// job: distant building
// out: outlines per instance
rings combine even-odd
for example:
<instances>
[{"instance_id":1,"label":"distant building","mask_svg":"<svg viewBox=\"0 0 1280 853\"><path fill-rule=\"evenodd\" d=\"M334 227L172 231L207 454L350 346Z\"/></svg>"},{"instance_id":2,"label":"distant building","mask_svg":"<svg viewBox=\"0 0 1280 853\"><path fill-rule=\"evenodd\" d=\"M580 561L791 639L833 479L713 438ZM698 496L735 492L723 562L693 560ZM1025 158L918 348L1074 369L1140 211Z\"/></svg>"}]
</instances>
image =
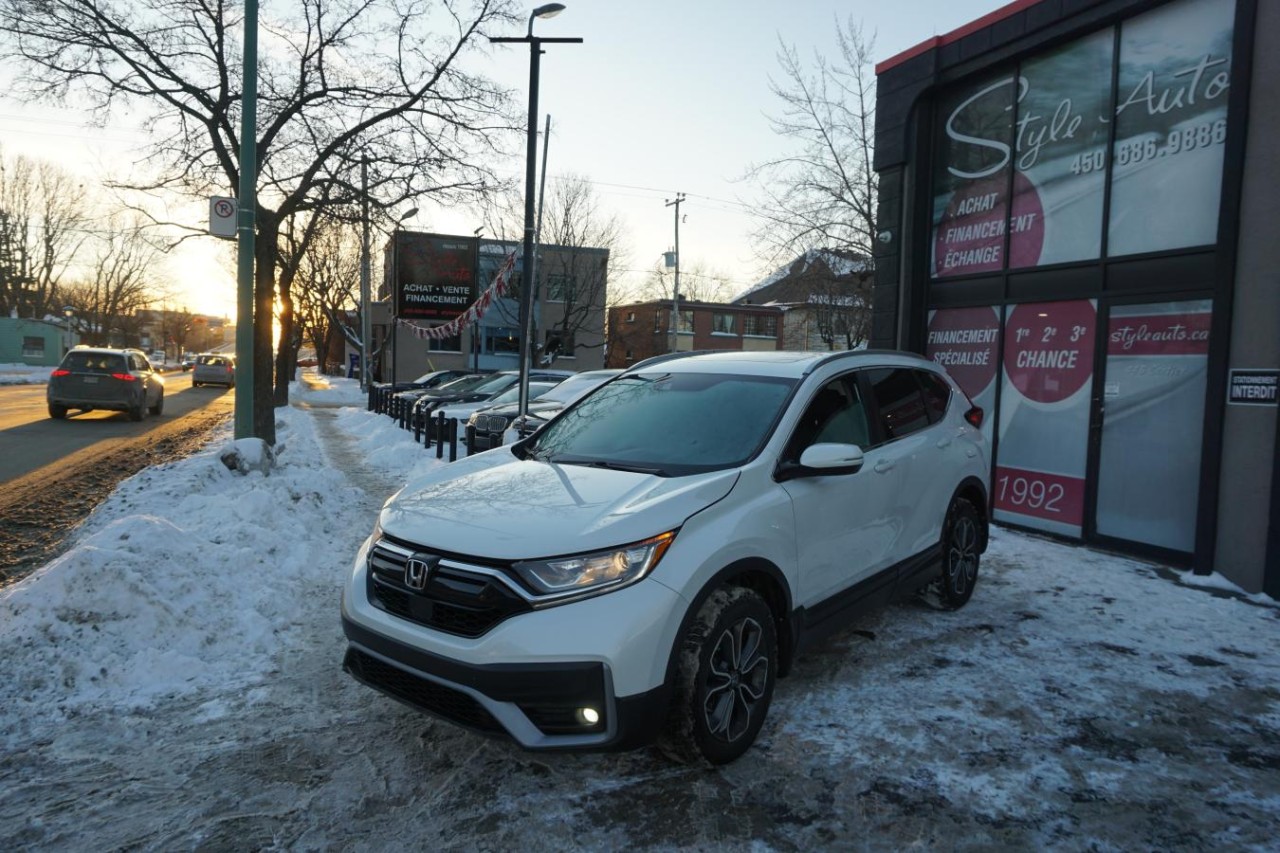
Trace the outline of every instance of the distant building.
<instances>
[{"instance_id":1,"label":"distant building","mask_svg":"<svg viewBox=\"0 0 1280 853\"><path fill-rule=\"evenodd\" d=\"M806 253L727 303L680 300L677 334L673 345L670 322L671 299L635 303L610 308L607 366L622 368L651 356L678 350L846 350L865 345L870 323L871 266L865 258L842 252L819 250Z\"/></svg>"},{"instance_id":2,"label":"distant building","mask_svg":"<svg viewBox=\"0 0 1280 853\"><path fill-rule=\"evenodd\" d=\"M384 249L384 274L371 315L373 330L372 350L384 353L374 365L375 375L383 381L409 379L433 369L517 370L520 350L519 295L523 268L520 243L461 236L399 231ZM553 363L557 369L588 370L603 367L605 311L609 270L607 249L543 244L539 247L534 310L535 361L545 366ZM517 255L506 296L491 300L479 320L446 337L424 337L427 330L446 326L484 295L510 253Z\"/></svg>"},{"instance_id":3,"label":"distant building","mask_svg":"<svg viewBox=\"0 0 1280 853\"><path fill-rule=\"evenodd\" d=\"M852 253L829 250L811 250L780 269L773 275L731 300L734 305L774 305L785 309L783 335L788 350L848 350L865 346L870 333L872 266L865 257Z\"/></svg>"},{"instance_id":4,"label":"distant building","mask_svg":"<svg viewBox=\"0 0 1280 853\"><path fill-rule=\"evenodd\" d=\"M678 323L674 340L671 331L672 302L669 298L609 308L609 340L606 367L623 368L649 357L673 351L712 350L739 350L754 351L783 349L782 329L783 309L774 306L738 305L680 300Z\"/></svg>"},{"instance_id":5,"label":"distant building","mask_svg":"<svg viewBox=\"0 0 1280 853\"><path fill-rule=\"evenodd\" d=\"M77 334L60 323L52 321L5 317L0 319L0 364L20 364L38 366L56 366L69 348L80 342Z\"/></svg>"}]
</instances>

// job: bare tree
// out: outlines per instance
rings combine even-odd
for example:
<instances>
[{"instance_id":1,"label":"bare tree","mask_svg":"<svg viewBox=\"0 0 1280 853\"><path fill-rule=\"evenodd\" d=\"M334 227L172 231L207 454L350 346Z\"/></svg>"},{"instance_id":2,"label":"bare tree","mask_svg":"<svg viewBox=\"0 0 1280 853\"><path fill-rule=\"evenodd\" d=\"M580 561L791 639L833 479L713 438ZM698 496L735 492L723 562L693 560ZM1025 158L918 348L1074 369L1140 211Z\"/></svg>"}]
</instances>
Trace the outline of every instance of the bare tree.
<instances>
[{"instance_id":1,"label":"bare tree","mask_svg":"<svg viewBox=\"0 0 1280 853\"><path fill-rule=\"evenodd\" d=\"M496 151L511 126L508 92L463 68L465 55L485 43L479 37L491 24L512 23L510 0L297 0L265 8L258 65L257 126L258 187L254 325L255 435L274 444L275 432L271 403L284 404L296 354L291 285L306 246L315 233L317 213L336 207L349 208L361 197L360 161L369 157L370 193L381 208L429 196L445 202L463 201L498 183L481 158ZM130 180L130 187L203 196L237 191L240 171L239 5L223 0L0 0L0 37L24 65L25 94L35 99L80 95L103 118L120 102L146 116L153 131L156 172L150 180ZM272 319L278 298L282 331L273 395L271 353ZM291 228L296 238L287 252L280 235Z\"/></svg>"},{"instance_id":2,"label":"bare tree","mask_svg":"<svg viewBox=\"0 0 1280 853\"><path fill-rule=\"evenodd\" d=\"M357 335L358 321L353 330L346 322L348 312L355 306L360 274L360 250L357 233L339 222L329 221L322 226L303 254L297 278L295 309L301 334L315 350L321 373L342 365L330 365L328 358L331 349L344 334L344 325ZM358 337L352 343L358 346Z\"/></svg>"},{"instance_id":3,"label":"bare tree","mask_svg":"<svg viewBox=\"0 0 1280 853\"><path fill-rule=\"evenodd\" d=\"M573 350L603 346L604 309L618 270L626 268L629 252L624 242L624 225L618 216L603 210L590 181L582 175L568 174L553 179L541 207L538 245L559 247L539 252L538 276L541 292L545 359L552 360L559 355L570 355ZM519 240L523 230L523 199L516 193L508 193L487 212L486 229L498 239ZM497 302L499 315L513 326L518 324L518 307L516 298ZM586 339L599 336L599 341L588 343Z\"/></svg>"},{"instance_id":4,"label":"bare tree","mask_svg":"<svg viewBox=\"0 0 1280 853\"><path fill-rule=\"evenodd\" d=\"M68 173L50 163L19 156L8 160L0 154L0 314L39 317L60 312L62 301L58 293L59 284L85 238L88 219L85 189Z\"/></svg>"},{"instance_id":5,"label":"bare tree","mask_svg":"<svg viewBox=\"0 0 1280 853\"><path fill-rule=\"evenodd\" d=\"M770 80L771 91L781 102L780 112L769 119L773 131L794 145L790 153L751 166L744 177L758 186L759 195L752 206L759 225L753 231L753 244L768 267L816 248L853 251L869 259L872 255L877 185L872 163L874 112L873 38L866 35L861 25L851 19L836 28L839 55L832 61L815 52L812 69L804 65L795 47L782 43L777 56L781 75Z\"/></svg>"},{"instance_id":6,"label":"bare tree","mask_svg":"<svg viewBox=\"0 0 1280 853\"><path fill-rule=\"evenodd\" d=\"M139 221L113 217L86 248L93 253L87 272L87 280L64 287L64 302L75 309L76 324L83 340L93 345L136 344L138 328L137 315L160 294L160 283L154 276L161 253L161 249L147 238L144 225Z\"/></svg>"},{"instance_id":7,"label":"bare tree","mask_svg":"<svg viewBox=\"0 0 1280 853\"><path fill-rule=\"evenodd\" d=\"M679 295L681 299L698 302L724 302L731 299L737 287L729 276L721 272L708 270L702 262L695 262L686 268L682 266L680 273ZM667 268L660 262L656 262L633 293L635 301L671 300L674 286L674 270Z\"/></svg>"}]
</instances>

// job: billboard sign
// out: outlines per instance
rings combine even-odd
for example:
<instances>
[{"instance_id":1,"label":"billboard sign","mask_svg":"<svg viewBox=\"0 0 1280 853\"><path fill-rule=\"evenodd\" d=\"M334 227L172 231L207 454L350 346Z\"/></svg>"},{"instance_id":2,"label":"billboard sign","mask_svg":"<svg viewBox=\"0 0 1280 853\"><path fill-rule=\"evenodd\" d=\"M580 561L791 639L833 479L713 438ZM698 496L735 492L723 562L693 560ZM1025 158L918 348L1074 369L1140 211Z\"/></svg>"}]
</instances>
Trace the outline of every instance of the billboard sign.
<instances>
[{"instance_id":1,"label":"billboard sign","mask_svg":"<svg viewBox=\"0 0 1280 853\"><path fill-rule=\"evenodd\" d=\"M461 315L476 298L477 239L406 232L399 232L393 242L389 263L394 271L396 315L403 320L447 320Z\"/></svg>"}]
</instances>

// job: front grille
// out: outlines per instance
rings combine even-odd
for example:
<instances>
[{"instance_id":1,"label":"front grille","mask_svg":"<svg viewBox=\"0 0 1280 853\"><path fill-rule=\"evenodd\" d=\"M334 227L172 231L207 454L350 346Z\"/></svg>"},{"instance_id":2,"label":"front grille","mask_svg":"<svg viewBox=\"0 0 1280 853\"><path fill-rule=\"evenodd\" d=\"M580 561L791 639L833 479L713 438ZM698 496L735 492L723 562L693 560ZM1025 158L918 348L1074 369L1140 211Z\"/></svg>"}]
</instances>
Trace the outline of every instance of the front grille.
<instances>
[{"instance_id":1,"label":"front grille","mask_svg":"<svg viewBox=\"0 0 1280 853\"><path fill-rule=\"evenodd\" d=\"M425 711L438 715L458 724L484 732L500 732L505 731L490 713L471 696L463 692L412 674L353 648L348 650L343 667L359 680Z\"/></svg>"},{"instance_id":2,"label":"front grille","mask_svg":"<svg viewBox=\"0 0 1280 853\"><path fill-rule=\"evenodd\" d=\"M508 420L507 416L497 415L478 415L474 421L475 430L479 433L501 432L506 430Z\"/></svg>"},{"instance_id":3,"label":"front grille","mask_svg":"<svg viewBox=\"0 0 1280 853\"><path fill-rule=\"evenodd\" d=\"M442 559L430 576L423 590L411 590L405 584L406 554L379 541L372 550L369 558L368 589L369 600L377 607L400 618L447 633L470 638L479 637L507 618L532 609L526 600L505 583L492 576L468 570L451 562L449 558Z\"/></svg>"}]
</instances>

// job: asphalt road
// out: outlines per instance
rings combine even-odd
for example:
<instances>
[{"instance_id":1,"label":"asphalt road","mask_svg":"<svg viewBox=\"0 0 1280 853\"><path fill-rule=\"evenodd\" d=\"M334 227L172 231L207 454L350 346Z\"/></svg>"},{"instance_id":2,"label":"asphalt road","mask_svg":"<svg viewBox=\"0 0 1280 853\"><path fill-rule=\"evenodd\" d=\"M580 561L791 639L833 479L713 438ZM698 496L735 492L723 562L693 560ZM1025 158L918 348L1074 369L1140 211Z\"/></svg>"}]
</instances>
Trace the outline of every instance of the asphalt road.
<instances>
[{"instance_id":1,"label":"asphalt road","mask_svg":"<svg viewBox=\"0 0 1280 853\"><path fill-rule=\"evenodd\" d=\"M205 444L211 431L232 416L235 393L220 387L192 387L190 373L173 373L165 375L165 404L162 416L147 415L141 422L130 421L127 414L104 411L70 414L62 421L48 417L44 385L0 386L0 588L57 555L67 532L81 522L120 482L143 468L184 456Z\"/></svg>"}]
</instances>

